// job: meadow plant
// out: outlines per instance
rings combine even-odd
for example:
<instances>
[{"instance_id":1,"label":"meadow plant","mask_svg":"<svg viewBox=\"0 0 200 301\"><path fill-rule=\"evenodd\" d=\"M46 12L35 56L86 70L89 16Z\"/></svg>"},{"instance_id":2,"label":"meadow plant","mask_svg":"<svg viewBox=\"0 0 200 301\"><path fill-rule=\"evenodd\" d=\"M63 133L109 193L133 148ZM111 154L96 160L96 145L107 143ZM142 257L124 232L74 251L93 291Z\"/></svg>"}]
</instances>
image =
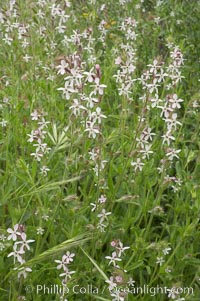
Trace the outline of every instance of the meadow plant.
<instances>
[{"instance_id":1,"label":"meadow plant","mask_svg":"<svg viewBox=\"0 0 200 301\"><path fill-rule=\"evenodd\" d=\"M7 0L0 4L1 69L0 80L0 145L1 149L0 164L1 190L0 213L0 269L1 273L0 300L14 301L19 300L108 300L117 301L136 300L147 301L151 296L156 301L176 300L199 300L200 273L199 246L200 233L199 224L200 201L199 170L200 72L199 67L200 19L200 5L198 1L130 0L70 0Z\"/></svg>"}]
</instances>

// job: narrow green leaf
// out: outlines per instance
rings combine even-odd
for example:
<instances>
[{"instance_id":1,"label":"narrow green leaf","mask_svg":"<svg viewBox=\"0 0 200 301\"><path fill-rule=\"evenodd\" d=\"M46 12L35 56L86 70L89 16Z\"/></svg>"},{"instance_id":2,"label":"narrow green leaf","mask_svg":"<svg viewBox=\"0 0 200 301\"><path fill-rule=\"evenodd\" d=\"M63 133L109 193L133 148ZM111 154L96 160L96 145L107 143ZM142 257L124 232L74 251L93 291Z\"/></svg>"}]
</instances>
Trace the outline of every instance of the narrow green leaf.
<instances>
[{"instance_id":1,"label":"narrow green leaf","mask_svg":"<svg viewBox=\"0 0 200 301\"><path fill-rule=\"evenodd\" d=\"M87 252L83 249L81 247L81 249L83 252L88 258L96 268L105 280L108 280L108 277L106 275L95 261L93 258L92 259L88 253L87 255Z\"/></svg>"}]
</instances>

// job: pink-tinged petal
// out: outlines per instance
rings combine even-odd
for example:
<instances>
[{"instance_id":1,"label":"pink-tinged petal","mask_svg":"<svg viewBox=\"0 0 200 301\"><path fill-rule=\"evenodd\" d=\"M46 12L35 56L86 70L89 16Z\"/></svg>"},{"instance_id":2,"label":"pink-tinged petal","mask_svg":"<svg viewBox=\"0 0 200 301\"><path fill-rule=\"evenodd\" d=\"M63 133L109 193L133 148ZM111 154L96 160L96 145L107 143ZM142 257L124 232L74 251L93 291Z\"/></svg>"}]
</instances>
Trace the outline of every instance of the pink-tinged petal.
<instances>
[{"instance_id":1,"label":"pink-tinged petal","mask_svg":"<svg viewBox=\"0 0 200 301\"><path fill-rule=\"evenodd\" d=\"M16 232L18 230L19 226L19 224L16 224L14 227L14 231Z\"/></svg>"}]
</instances>

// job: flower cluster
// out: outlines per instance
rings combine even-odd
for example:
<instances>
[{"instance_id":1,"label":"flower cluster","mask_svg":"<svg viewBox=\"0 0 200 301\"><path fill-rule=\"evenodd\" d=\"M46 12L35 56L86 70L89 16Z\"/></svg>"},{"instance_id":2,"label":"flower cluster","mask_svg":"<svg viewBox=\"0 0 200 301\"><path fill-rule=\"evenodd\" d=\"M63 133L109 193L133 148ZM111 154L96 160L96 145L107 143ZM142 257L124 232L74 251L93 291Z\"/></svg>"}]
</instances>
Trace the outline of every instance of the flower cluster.
<instances>
[{"instance_id":1,"label":"flower cluster","mask_svg":"<svg viewBox=\"0 0 200 301\"><path fill-rule=\"evenodd\" d=\"M97 106L103 96L106 85L100 83L101 74L101 70L99 65L97 64L88 71L84 71L85 62L82 61L80 54L75 53L64 59L66 60L61 60L60 65L56 66L58 74L67 75L64 79L65 81L64 87L57 88L60 91L62 91L63 95L66 100L72 100L72 104L68 107L71 111L73 116L81 118L81 123L84 123L85 127L84 131L88 133L88 137L94 139L101 133L100 126L101 128L102 119L107 117L101 112L101 108ZM91 91L89 95L83 92L88 89Z\"/></svg>"},{"instance_id":2,"label":"flower cluster","mask_svg":"<svg viewBox=\"0 0 200 301\"><path fill-rule=\"evenodd\" d=\"M4 119L5 114L4 112L9 105L10 103L8 98L5 97L1 100L0 105L0 111L2 116L0 118L0 124L2 128L5 128L7 126L8 122L5 118Z\"/></svg>"},{"instance_id":3,"label":"flower cluster","mask_svg":"<svg viewBox=\"0 0 200 301\"><path fill-rule=\"evenodd\" d=\"M143 161L146 159L148 160L150 159L150 155L154 153L153 152L151 149L152 145L153 136L155 136L155 133L153 133L151 128L149 127L147 127L142 130L142 131L139 138L136 138L137 143L136 144L138 155L136 161L132 161L130 165L134 167L134 171L138 171L136 170L142 171L144 165L145 165Z\"/></svg>"},{"instance_id":4,"label":"flower cluster","mask_svg":"<svg viewBox=\"0 0 200 301\"><path fill-rule=\"evenodd\" d=\"M45 141L46 136L47 132L46 129L47 129L50 122L45 120L45 114L36 110L34 110L31 114L31 118L33 121L37 121L37 127L34 131L33 129L30 134L26 134L29 136L28 142L32 143L32 144L35 148L35 152L31 153L31 155L36 161L40 162L44 155L48 154L51 149L47 144ZM47 166L42 166L41 169L41 173L45 176L46 176L49 169Z\"/></svg>"},{"instance_id":5,"label":"flower cluster","mask_svg":"<svg viewBox=\"0 0 200 301\"><path fill-rule=\"evenodd\" d=\"M20 224L16 224L13 229L9 228L8 227L7 231L9 234L7 238L7 240L13 240L14 244L13 245L13 251L7 255L9 257L13 256L14 262L14 264L19 263L17 264L21 264L15 268L19 271L18 274L18 278L22 277L26 279L28 272L32 272L31 268L24 266L20 267L20 265L22 265L26 262L25 259L26 252L31 250L29 244L34 242L36 240L27 240L27 236L25 232L25 228L24 226Z\"/></svg>"},{"instance_id":6,"label":"flower cluster","mask_svg":"<svg viewBox=\"0 0 200 301\"><path fill-rule=\"evenodd\" d=\"M54 261L58 264L57 267L58 270L62 270L62 274L61 272L59 275L62 279L62 284L66 289L69 279L71 279L71 275L72 275L76 272L74 271L70 271L69 269L69 265L73 262L75 254L68 251L63 255L61 260L56 260ZM61 299L64 297L64 289L63 291L63 296L62 294Z\"/></svg>"},{"instance_id":7,"label":"flower cluster","mask_svg":"<svg viewBox=\"0 0 200 301\"><path fill-rule=\"evenodd\" d=\"M192 264L191 258L184 260L182 267L171 273L172 269L168 264L172 258L170 245L176 246L176 230L182 237L187 236L184 242L186 251L190 235L186 235L177 228L170 238L171 220L167 218L168 212L181 225L190 223L190 217L185 222L183 218L191 206L181 206L177 200L189 199L196 206L198 195L198 187L195 164L198 144L190 146L188 137L193 130L192 120L199 116L199 93L190 96L189 106L182 100L195 92L195 86L182 97L189 81L180 90L179 86L183 78L182 70L185 60L179 47L171 43L166 44L166 38L180 43L181 47L187 46L186 54L194 52L189 39L182 39L187 31L177 37L175 24L182 21L177 19L183 10L177 11L178 3L168 16L164 15L171 7L169 1L156 0L153 7L143 0L84 1L54 0L35 0L24 1L10 0L1 2L0 15L3 67L0 82L1 95L0 106L1 149L0 174L5 182L2 186L2 228L7 222L10 209L16 203L17 209L10 215L15 221L23 211L20 220L25 220L34 227L38 240L36 253L57 245L62 237L47 235L52 229L57 231L68 213L72 217L69 223L65 223L64 233L74 233L85 227L89 219L96 227L102 239L97 244L103 244L99 257L104 256L111 277L107 281L112 301L123 301L128 298L123 289L128 284L134 287L134 281L126 276L124 258L129 247L125 247L119 239L111 241L112 251L105 258L104 243L112 231L118 231L128 238L127 228L136 238L135 259L144 264L147 272L142 273L143 280L155 280L160 283L165 277L172 282L177 275L182 275L185 266ZM28 239L24 226L19 223L7 229L8 237L0 233L0 250L3 254L9 248L7 261L14 263L19 278L26 278L31 269L26 262L32 250L31 245L35 240ZM66 252L56 263L60 282L67 288L73 279L74 253ZM144 244L155 239L158 247L154 256L146 257L146 250L139 253ZM20 117L25 127L25 137L19 142L19 135L24 132L18 129L18 119L11 116ZM175 287L168 291L168 297L175 300L185 300L176 294ZM25 164L27 152L26 141L28 141L33 165ZM145 35L152 32L153 47L149 50L146 46L150 39ZM129 211L128 218L122 221L120 214L125 208ZM180 190L184 179L187 184L182 192L170 197L172 193ZM30 109L32 124L28 125L26 113ZM159 246L164 233L168 233L167 240ZM13 298L17 298L17 287L13 284ZM177 257L182 254L177 246L173 253ZM187 124L190 129L182 135L181 130ZM85 282L85 273L81 273L78 280ZM46 266L43 262L38 280ZM185 165L188 176L179 167ZM90 245L91 250L96 242L95 236ZM2 261L3 271L7 274L6 265ZM7 299L8 289L1 291ZM174 17L172 28L168 21ZM37 270L31 273L34 281ZM188 106L193 115L188 117ZM50 178L50 167L55 171ZM31 200L38 202L37 209L34 205ZM49 129L51 124L47 119L52 122L52 135ZM156 267L150 276L152 265ZM163 231L160 236L159 230L162 225ZM62 301L66 296L60 292ZM38 176L37 165L42 176ZM192 133L192 142L196 137ZM136 269L129 268L136 274ZM112 207L111 200L116 203Z\"/></svg>"},{"instance_id":8,"label":"flower cluster","mask_svg":"<svg viewBox=\"0 0 200 301\"><path fill-rule=\"evenodd\" d=\"M166 248L162 249L162 254L157 257L157 259L156 263L160 265L161 267L165 261L163 257L164 254L164 256L168 255L171 250L171 247L167 247L169 246L165 247ZM168 271L169 273L169 270Z\"/></svg>"},{"instance_id":9,"label":"flower cluster","mask_svg":"<svg viewBox=\"0 0 200 301\"><path fill-rule=\"evenodd\" d=\"M119 29L120 29L123 35L125 35L125 39L126 43L122 43L120 46L120 51L126 55L122 58L121 54L119 54L117 58L115 60L115 65L120 67L117 71L117 74L113 75L116 81L118 88L118 92L120 96L125 97L129 100L131 100L131 97L133 85L136 79L134 77L134 72L136 69L136 65L137 59L136 55L135 42L137 35L136 33L137 23L133 18L127 17L121 24ZM118 54L118 51L116 51L116 54Z\"/></svg>"},{"instance_id":10,"label":"flower cluster","mask_svg":"<svg viewBox=\"0 0 200 301\"><path fill-rule=\"evenodd\" d=\"M168 297L173 300L176 301L184 301L185 299L186 298L181 298L180 295L179 290L180 292L180 288L175 286L171 287L173 288L168 289Z\"/></svg>"},{"instance_id":11,"label":"flower cluster","mask_svg":"<svg viewBox=\"0 0 200 301\"><path fill-rule=\"evenodd\" d=\"M109 261L109 265L113 265L114 270L113 271L112 276L105 282L109 284L109 290L111 297L113 297L112 301L121 300L119 301L124 301L126 296L126 292L122 290L120 290L120 287L122 287L126 284L125 277L122 275L127 272L118 265L122 261L122 257L127 249L131 248L129 247L124 247L122 242L119 240L112 240L111 245L114 249L111 256L106 256L105 258Z\"/></svg>"},{"instance_id":12,"label":"flower cluster","mask_svg":"<svg viewBox=\"0 0 200 301\"><path fill-rule=\"evenodd\" d=\"M105 168L107 161L108 160L102 160L99 148L94 148L89 152L90 160L95 163L95 167L93 169L94 172L97 179L97 180L101 186L101 193L95 203L90 203L92 212L97 212L97 214L98 222L97 227L100 231L101 232L105 232L105 230L108 225L108 216L111 215L111 212L107 212L105 208L105 205L107 201L106 190L106 181L104 177L103 176L103 172Z\"/></svg>"},{"instance_id":13,"label":"flower cluster","mask_svg":"<svg viewBox=\"0 0 200 301\"><path fill-rule=\"evenodd\" d=\"M89 30L82 33L76 33L76 41L75 46L79 45L82 51L76 52L63 58L55 68L57 69L57 74L64 77L64 86L57 89L62 92L64 97L70 104L68 107L71 112L71 116L72 120L76 119L77 124L88 136L94 143L99 144L98 138L102 137L102 124L103 119L107 118L103 113L100 106L106 85L101 83L102 73L100 65L96 64L87 70L87 64L83 60L83 55L84 51L89 52L90 54L93 43L92 30L88 29ZM102 159L100 150L98 146L95 146L89 153L90 159L95 165L93 169L98 183L107 161ZM97 217L99 218L98 227L103 232L106 226L107 216L111 214L111 213L102 208L106 200L106 197L102 191L104 199L104 203L99 195L100 202L99 199L96 204L92 203L90 204L93 206L92 211L98 210ZM89 45L84 48L84 41L89 40ZM73 43L75 37L71 37L69 42Z\"/></svg>"},{"instance_id":14,"label":"flower cluster","mask_svg":"<svg viewBox=\"0 0 200 301\"><path fill-rule=\"evenodd\" d=\"M177 96L173 91L182 79L180 68L182 67L184 61L182 53L177 46L170 45L170 63L166 68L163 61L158 58L154 59L153 63L148 65L148 69L144 71L139 80L142 84L142 88L145 92L143 96L140 98L144 104L144 110L142 110L142 114L139 119L138 131L140 136L136 138L137 153L141 155L134 161L130 163L134 167L135 171L143 169L145 159L149 159L150 154L153 154L152 145L152 138L156 135L152 131L145 116L145 110L149 111L154 110L161 110L160 117L164 122L163 128L165 132L161 136L166 158L160 163L164 163L158 168L163 170L164 166L168 161L172 163L174 159L179 159L180 149L176 149L174 145L176 141L175 134L180 126L183 125L178 120L178 110L181 109L181 103L184 101ZM163 101L160 96L161 87L166 87L167 91L172 93L167 93ZM144 129L140 132L141 124L146 124Z\"/></svg>"},{"instance_id":15,"label":"flower cluster","mask_svg":"<svg viewBox=\"0 0 200 301\"><path fill-rule=\"evenodd\" d=\"M0 252L4 250L5 249L5 245L6 237L4 234L0 234Z\"/></svg>"}]
</instances>

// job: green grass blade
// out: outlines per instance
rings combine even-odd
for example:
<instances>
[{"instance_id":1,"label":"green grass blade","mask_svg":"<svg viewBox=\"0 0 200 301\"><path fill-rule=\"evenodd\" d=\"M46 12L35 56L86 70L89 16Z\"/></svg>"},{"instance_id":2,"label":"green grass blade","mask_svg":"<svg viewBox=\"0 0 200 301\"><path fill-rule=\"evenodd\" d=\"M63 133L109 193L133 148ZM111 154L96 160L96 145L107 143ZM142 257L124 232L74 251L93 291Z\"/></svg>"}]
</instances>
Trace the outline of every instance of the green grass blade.
<instances>
[{"instance_id":1,"label":"green grass blade","mask_svg":"<svg viewBox=\"0 0 200 301\"><path fill-rule=\"evenodd\" d=\"M81 249L83 252L92 263L102 276L105 280L108 280L108 277L106 275L95 261L94 259L90 257L90 256L85 250L81 248Z\"/></svg>"}]
</instances>

